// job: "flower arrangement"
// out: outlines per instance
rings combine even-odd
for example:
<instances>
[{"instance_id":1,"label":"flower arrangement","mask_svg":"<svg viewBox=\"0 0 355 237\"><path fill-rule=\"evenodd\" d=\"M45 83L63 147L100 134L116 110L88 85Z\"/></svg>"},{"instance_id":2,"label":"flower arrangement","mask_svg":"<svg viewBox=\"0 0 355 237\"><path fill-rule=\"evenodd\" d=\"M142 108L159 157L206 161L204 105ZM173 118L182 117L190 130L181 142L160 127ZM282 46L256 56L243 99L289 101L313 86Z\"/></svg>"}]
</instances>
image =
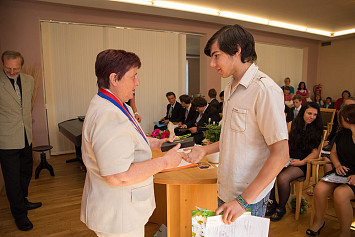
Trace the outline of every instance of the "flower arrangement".
<instances>
[{"instance_id":1,"label":"flower arrangement","mask_svg":"<svg viewBox=\"0 0 355 237\"><path fill-rule=\"evenodd\" d=\"M166 130L162 131L158 129L155 129L150 136L158 139L169 138L170 133L168 132L170 131Z\"/></svg>"},{"instance_id":2,"label":"flower arrangement","mask_svg":"<svg viewBox=\"0 0 355 237\"><path fill-rule=\"evenodd\" d=\"M308 207L309 209L309 206L307 201L302 195L301 200L300 214L304 214L307 210ZM292 196L291 194L289 205L291 206L292 212L295 212L296 208L296 196L294 193Z\"/></svg>"},{"instance_id":3,"label":"flower arrangement","mask_svg":"<svg viewBox=\"0 0 355 237\"><path fill-rule=\"evenodd\" d=\"M198 210L192 210L192 236L195 237L203 237L205 236L205 232L204 234L206 227L207 217L211 216L215 216L215 212L207 210L202 210L198 208Z\"/></svg>"},{"instance_id":4,"label":"flower arrangement","mask_svg":"<svg viewBox=\"0 0 355 237\"><path fill-rule=\"evenodd\" d=\"M209 142L213 143L219 141L220 137L221 129L221 125L217 124L214 122L211 124L209 119L209 124L205 126L206 130L207 131L203 131L205 138L204 142Z\"/></svg>"}]
</instances>

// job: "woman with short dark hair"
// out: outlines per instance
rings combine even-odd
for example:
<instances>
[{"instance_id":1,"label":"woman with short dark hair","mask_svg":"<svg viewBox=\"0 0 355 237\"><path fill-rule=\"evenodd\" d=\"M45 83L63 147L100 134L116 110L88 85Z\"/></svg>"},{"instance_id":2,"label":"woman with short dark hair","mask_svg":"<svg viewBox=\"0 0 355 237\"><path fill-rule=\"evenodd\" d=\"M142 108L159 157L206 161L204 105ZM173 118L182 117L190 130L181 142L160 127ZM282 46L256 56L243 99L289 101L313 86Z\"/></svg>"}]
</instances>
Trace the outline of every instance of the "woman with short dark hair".
<instances>
[{"instance_id":1,"label":"woman with short dark hair","mask_svg":"<svg viewBox=\"0 0 355 237\"><path fill-rule=\"evenodd\" d=\"M338 120L342 129L336 134L335 141L331 151L330 158L335 170L328 172L331 173L336 172L337 175L343 176L347 176L347 183L342 184L327 182L321 180L316 186L314 190L314 204L315 212L314 223L306 232L307 235L314 236L318 235L325 224L324 217L327 208L328 196L333 194L335 210L340 223L340 232L339 236L344 237L350 237L350 231L353 215L353 211L351 203L351 199L355 199L355 104L345 105L339 112Z\"/></svg>"},{"instance_id":2,"label":"woman with short dark hair","mask_svg":"<svg viewBox=\"0 0 355 237\"><path fill-rule=\"evenodd\" d=\"M153 159L151 149L159 149L168 139L147 138L138 122L134 117L133 109L124 103L133 98L135 87L140 84L137 74L137 70L141 65L140 59L133 53L122 50L109 49L98 54L95 65L95 69L99 91L91 101L84 122L82 134L82 158L87 170L85 184L82 198L81 215L80 219L100 237L113 237L144 236L144 226L147 222L155 207L153 184L153 175L167 168L171 168L179 165L184 154L176 152L181 145L176 146L163 156Z\"/></svg>"}]
</instances>

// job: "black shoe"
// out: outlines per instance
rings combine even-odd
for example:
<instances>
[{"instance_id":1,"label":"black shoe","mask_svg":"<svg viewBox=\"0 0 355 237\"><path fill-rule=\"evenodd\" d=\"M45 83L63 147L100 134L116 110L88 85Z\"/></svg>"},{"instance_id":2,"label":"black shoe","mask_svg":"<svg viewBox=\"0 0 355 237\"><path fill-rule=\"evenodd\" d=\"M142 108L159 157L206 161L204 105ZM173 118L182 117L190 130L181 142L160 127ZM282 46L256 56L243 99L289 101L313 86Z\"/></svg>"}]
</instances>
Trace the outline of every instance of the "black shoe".
<instances>
[{"instance_id":1,"label":"black shoe","mask_svg":"<svg viewBox=\"0 0 355 237\"><path fill-rule=\"evenodd\" d=\"M23 231L27 231L32 229L33 228L33 224L30 221L27 216L26 217L18 219L15 219L15 222L19 230Z\"/></svg>"},{"instance_id":2,"label":"black shoe","mask_svg":"<svg viewBox=\"0 0 355 237\"><path fill-rule=\"evenodd\" d=\"M268 202L266 211L265 216L270 216L275 213L275 212L277 205L276 201L270 200Z\"/></svg>"},{"instance_id":3,"label":"black shoe","mask_svg":"<svg viewBox=\"0 0 355 237\"><path fill-rule=\"evenodd\" d=\"M280 221L286 213L286 208L276 208L275 212L271 217L270 215L270 220L274 222Z\"/></svg>"},{"instance_id":4,"label":"black shoe","mask_svg":"<svg viewBox=\"0 0 355 237\"><path fill-rule=\"evenodd\" d=\"M313 231L314 230L308 229L306 230L306 234L310 236L316 236L320 234L320 232L325 225L325 221L322 226L319 228L317 232Z\"/></svg>"},{"instance_id":5,"label":"black shoe","mask_svg":"<svg viewBox=\"0 0 355 237\"><path fill-rule=\"evenodd\" d=\"M42 206L42 203L40 202L35 203L29 202L26 198L25 205L26 209L28 210L32 210L38 208Z\"/></svg>"}]
</instances>

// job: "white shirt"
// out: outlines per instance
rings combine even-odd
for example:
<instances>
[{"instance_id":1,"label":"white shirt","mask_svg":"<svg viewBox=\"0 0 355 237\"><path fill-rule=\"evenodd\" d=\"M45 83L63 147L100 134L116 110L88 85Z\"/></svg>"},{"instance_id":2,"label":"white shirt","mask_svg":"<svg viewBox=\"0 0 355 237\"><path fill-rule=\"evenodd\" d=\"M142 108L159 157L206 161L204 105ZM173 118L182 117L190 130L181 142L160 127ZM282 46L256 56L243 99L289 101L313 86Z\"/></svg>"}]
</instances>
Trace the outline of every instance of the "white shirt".
<instances>
[{"instance_id":1,"label":"white shirt","mask_svg":"<svg viewBox=\"0 0 355 237\"><path fill-rule=\"evenodd\" d=\"M225 203L233 200L245 190L256 177L270 155L270 151L268 146L282 140L288 139L288 135L284 111L284 102L283 93L279 86L270 78L265 74L261 72L255 64L252 64L237 85L231 92L231 82L226 86L223 110L222 130L220 144L220 163L218 169L218 195ZM268 192L272 189L274 183L274 179L259 195L252 203L256 203L266 196Z\"/></svg>"}]
</instances>

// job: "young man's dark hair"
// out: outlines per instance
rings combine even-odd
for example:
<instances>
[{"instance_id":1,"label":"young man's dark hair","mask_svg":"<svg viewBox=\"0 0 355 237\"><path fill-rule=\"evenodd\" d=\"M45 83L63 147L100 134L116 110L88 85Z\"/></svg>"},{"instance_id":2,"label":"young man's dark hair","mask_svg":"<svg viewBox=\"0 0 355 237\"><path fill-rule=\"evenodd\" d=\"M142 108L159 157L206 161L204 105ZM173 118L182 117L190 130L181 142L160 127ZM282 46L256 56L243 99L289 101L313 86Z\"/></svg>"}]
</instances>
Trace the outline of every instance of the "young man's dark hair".
<instances>
[{"instance_id":1,"label":"young man's dark hair","mask_svg":"<svg viewBox=\"0 0 355 237\"><path fill-rule=\"evenodd\" d=\"M207 102L205 98L201 97L198 97L194 99L193 102L193 103L195 107L201 107L199 108L206 106L207 104Z\"/></svg>"},{"instance_id":2,"label":"young man's dark hair","mask_svg":"<svg viewBox=\"0 0 355 237\"><path fill-rule=\"evenodd\" d=\"M175 97L176 97L174 92L167 92L166 95L166 97L173 95Z\"/></svg>"},{"instance_id":3,"label":"young man's dark hair","mask_svg":"<svg viewBox=\"0 0 355 237\"><path fill-rule=\"evenodd\" d=\"M221 50L229 55L233 55L238 52L238 44L241 49L241 60L243 63L248 62L252 62L256 61L257 57L255 50L255 42L253 36L247 31L240 26L236 24L234 25L229 25L225 26L218 31L210 38L205 47L204 52L207 56L211 57L211 46L218 40L218 45Z\"/></svg>"},{"instance_id":4,"label":"young man's dark hair","mask_svg":"<svg viewBox=\"0 0 355 237\"><path fill-rule=\"evenodd\" d=\"M211 98L216 98L217 93L215 89L213 88L208 91L208 96Z\"/></svg>"},{"instance_id":5,"label":"young man's dark hair","mask_svg":"<svg viewBox=\"0 0 355 237\"><path fill-rule=\"evenodd\" d=\"M224 91L221 91L219 95L219 97L224 97Z\"/></svg>"},{"instance_id":6,"label":"young man's dark hair","mask_svg":"<svg viewBox=\"0 0 355 237\"><path fill-rule=\"evenodd\" d=\"M189 96L185 94L181 95L179 98L180 102L184 102L186 104L190 104L191 103L191 99L190 96Z\"/></svg>"}]
</instances>

